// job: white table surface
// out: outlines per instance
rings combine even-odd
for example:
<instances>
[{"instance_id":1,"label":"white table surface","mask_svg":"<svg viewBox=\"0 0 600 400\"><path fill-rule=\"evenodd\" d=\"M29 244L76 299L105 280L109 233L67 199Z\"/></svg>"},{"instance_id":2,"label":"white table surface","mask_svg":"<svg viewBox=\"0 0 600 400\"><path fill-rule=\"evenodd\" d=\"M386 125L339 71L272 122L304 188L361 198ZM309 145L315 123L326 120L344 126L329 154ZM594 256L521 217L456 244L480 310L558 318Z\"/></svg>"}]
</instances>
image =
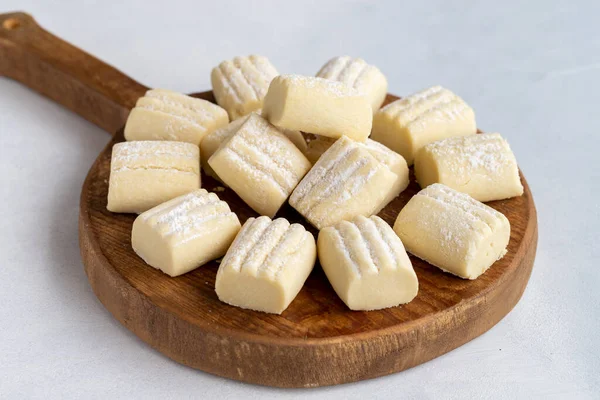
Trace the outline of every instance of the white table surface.
<instances>
[{"instance_id":1,"label":"white table surface","mask_svg":"<svg viewBox=\"0 0 600 400\"><path fill-rule=\"evenodd\" d=\"M34 15L42 26L115 66L144 84L189 92L210 89L209 70L220 61L240 54L257 53L267 55L280 71L313 75L328 58L342 54L358 55L381 68L388 77L390 91L402 95L439 83L457 92L476 109L479 127L506 135L532 188L539 215L539 245L533 274L522 300L504 320L484 335L442 357L402 373L368 381L320 389L283 390L238 383L178 365L147 346L112 318L92 293L83 270L78 248L77 227L79 193L86 172L109 138L103 131L15 82L0 79L0 247L0 398L99 398L279 398L502 399L529 398L583 399L600 397L600 251L598 246L600 179L600 37L598 1L384 2L220 2L168 2L168 7L145 1L47 1L1 0L0 11L25 10Z\"/></svg>"}]
</instances>

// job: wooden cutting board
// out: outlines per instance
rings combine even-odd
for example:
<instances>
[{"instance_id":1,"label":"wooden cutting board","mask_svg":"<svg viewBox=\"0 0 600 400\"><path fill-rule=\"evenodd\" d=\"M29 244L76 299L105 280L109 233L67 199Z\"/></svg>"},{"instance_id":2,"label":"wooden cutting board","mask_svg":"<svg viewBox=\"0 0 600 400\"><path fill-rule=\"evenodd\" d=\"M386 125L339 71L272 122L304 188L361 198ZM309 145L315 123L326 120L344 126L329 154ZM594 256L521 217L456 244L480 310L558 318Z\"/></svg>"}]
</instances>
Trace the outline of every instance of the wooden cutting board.
<instances>
[{"instance_id":1,"label":"wooden cutting board","mask_svg":"<svg viewBox=\"0 0 600 400\"><path fill-rule=\"evenodd\" d=\"M410 304L379 311L363 312L350 311L336 295L318 264L297 297L282 315L273 315L235 308L220 302L215 294L214 286L218 263L212 262L183 276L172 278L148 266L132 251L130 241L131 228L135 215L115 214L106 211L106 202L112 145L123 140L122 128L129 110L147 88L104 63L44 31L25 13L0 15L0 74L13 78L62 104L108 131L117 132L89 171L81 193L79 232L82 259L91 285L96 295L113 316L145 342L177 362L214 374L242 381L280 387L311 387L363 380L397 372L425 362L456 348L487 331L505 316L520 299L531 273L537 245L537 223L534 202L525 178L521 175L525 191L522 197L487 203L507 216L511 224L511 236L507 255L475 281L463 280L445 273L414 257L410 258L419 279L419 294ZM411 185L378 215L392 225L400 209L420 189L411 176ZM242 223L249 217L257 215L230 190L217 193L238 215ZM301 223L316 233L288 204L277 215ZM220 184L203 175L203 186L210 191ZM211 92L202 92L194 95L214 102ZM398 98L389 94L386 103Z\"/></svg>"}]
</instances>

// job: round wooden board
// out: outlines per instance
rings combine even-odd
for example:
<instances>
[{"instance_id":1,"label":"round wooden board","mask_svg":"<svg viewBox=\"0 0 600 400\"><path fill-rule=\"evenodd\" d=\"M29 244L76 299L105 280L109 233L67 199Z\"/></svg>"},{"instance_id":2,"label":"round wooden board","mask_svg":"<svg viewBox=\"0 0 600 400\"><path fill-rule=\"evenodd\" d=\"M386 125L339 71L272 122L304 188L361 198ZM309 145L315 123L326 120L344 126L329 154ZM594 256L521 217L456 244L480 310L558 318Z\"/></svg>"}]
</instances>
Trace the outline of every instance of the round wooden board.
<instances>
[{"instance_id":1,"label":"round wooden board","mask_svg":"<svg viewBox=\"0 0 600 400\"><path fill-rule=\"evenodd\" d=\"M213 287L219 263L212 262L180 277L172 278L145 264L131 249L130 236L135 215L109 213L106 208L111 149L114 143L124 139L121 131L108 145L91 168L82 189L79 226L80 246L86 272L94 292L114 317L148 344L177 362L214 374L246 382L282 387L314 387L363 380L397 372L425 362L456 348L487 331L505 316L520 299L531 273L537 245L537 223L535 206L527 183L521 175L525 191L522 197L488 203L507 216L511 224L511 236L507 255L475 281L464 280L445 273L412 256L411 260L419 279L419 295L409 304L379 311L361 312L350 311L336 295L318 264L297 297L282 315L273 315L236 308L220 302ZM392 225L401 208L420 189L412 175L410 186L378 215ZM249 217L257 215L230 190L217 193L238 215L242 223ZM287 203L276 216L303 223L317 236L317 232ZM210 191L220 184L203 175L203 187ZM195 96L214 101L210 91ZM398 98L389 94L386 103Z\"/></svg>"}]
</instances>

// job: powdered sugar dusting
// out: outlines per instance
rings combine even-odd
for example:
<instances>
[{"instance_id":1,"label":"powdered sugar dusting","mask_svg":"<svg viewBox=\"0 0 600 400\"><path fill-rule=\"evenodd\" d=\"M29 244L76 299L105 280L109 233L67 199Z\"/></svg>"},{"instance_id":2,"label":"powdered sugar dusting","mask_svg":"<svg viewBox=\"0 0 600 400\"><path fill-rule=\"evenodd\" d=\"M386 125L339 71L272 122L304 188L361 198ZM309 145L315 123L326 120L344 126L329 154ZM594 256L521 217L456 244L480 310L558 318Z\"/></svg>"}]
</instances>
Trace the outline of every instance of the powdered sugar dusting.
<instances>
[{"instance_id":1,"label":"powdered sugar dusting","mask_svg":"<svg viewBox=\"0 0 600 400\"><path fill-rule=\"evenodd\" d=\"M216 130L206 136L203 141L207 140L214 141L220 143L222 142L236 132L242 125L247 120L248 116L246 116L235 120L231 122L226 126L222 128Z\"/></svg>"},{"instance_id":2,"label":"powdered sugar dusting","mask_svg":"<svg viewBox=\"0 0 600 400\"><path fill-rule=\"evenodd\" d=\"M247 59L237 57L232 60L234 67L229 72L229 77L230 85L235 88L238 93L249 93L250 100L258 100L260 96L259 92L261 88L260 83L250 77L249 74L248 68L241 65L242 61L245 63L249 63Z\"/></svg>"},{"instance_id":3,"label":"powdered sugar dusting","mask_svg":"<svg viewBox=\"0 0 600 400\"><path fill-rule=\"evenodd\" d=\"M224 116L224 110L218 106L208 101L191 97L183 94L162 89L154 89L146 92L145 98L138 106L147 109L161 111L184 118L206 128L208 124L212 124L220 116Z\"/></svg>"},{"instance_id":4,"label":"powdered sugar dusting","mask_svg":"<svg viewBox=\"0 0 600 400\"><path fill-rule=\"evenodd\" d=\"M145 97L157 99L164 103L183 108L200 113L206 111L210 111L224 113L223 109L209 101L197 98L173 91L164 89L152 89L145 92Z\"/></svg>"},{"instance_id":5,"label":"powdered sugar dusting","mask_svg":"<svg viewBox=\"0 0 600 400\"><path fill-rule=\"evenodd\" d=\"M367 94L371 87L374 80L377 75L384 76L377 67L370 65L365 62L360 71L354 80L353 87L361 93Z\"/></svg>"},{"instance_id":6,"label":"powdered sugar dusting","mask_svg":"<svg viewBox=\"0 0 600 400\"><path fill-rule=\"evenodd\" d=\"M352 58L348 56L340 56L332 59L327 62L317 74L316 76L322 78L326 79L337 80L343 70L352 62Z\"/></svg>"},{"instance_id":7,"label":"powdered sugar dusting","mask_svg":"<svg viewBox=\"0 0 600 400\"><path fill-rule=\"evenodd\" d=\"M475 133L474 122L474 112L462 99L450 91L439 86L435 86L402 99L397 100L382 108L377 114L379 118L383 117L394 121L401 128L408 129L414 133L427 132L432 123L447 123L453 126L454 121L462 121L473 122L473 132L464 132L464 134Z\"/></svg>"},{"instance_id":8,"label":"powdered sugar dusting","mask_svg":"<svg viewBox=\"0 0 600 400\"><path fill-rule=\"evenodd\" d=\"M249 218L243 226L221 262L221 268L230 268L238 272L240 272L242 266L250 251L261 239L264 233L271 223L270 217L262 216L257 218Z\"/></svg>"},{"instance_id":9,"label":"powdered sugar dusting","mask_svg":"<svg viewBox=\"0 0 600 400\"><path fill-rule=\"evenodd\" d=\"M443 109L448 104L455 101L456 97L453 93L440 87L434 87L435 90L423 92L422 96L418 94L414 99L409 97L405 103L400 102L400 106L397 110L396 117L406 124L410 123L426 115L435 110Z\"/></svg>"},{"instance_id":10,"label":"powdered sugar dusting","mask_svg":"<svg viewBox=\"0 0 600 400\"><path fill-rule=\"evenodd\" d=\"M221 219L229 219L233 221L237 220L237 216L230 210L226 202L220 200L214 193L210 193L203 189L200 189L169 201L145 212L140 217L160 232L163 237L177 236L177 241L172 245L177 246L186 243L201 236L209 234L210 227L205 226L208 222Z\"/></svg>"},{"instance_id":11,"label":"powdered sugar dusting","mask_svg":"<svg viewBox=\"0 0 600 400\"><path fill-rule=\"evenodd\" d=\"M402 222L403 226L417 226L429 235L436 235L440 232L440 240L436 243L447 255L459 255L467 245L463 240L469 240L469 236L474 229L477 229L472 217L465 218L463 213L448 205L438 202L445 211L440 213L438 208L434 208L429 202L422 202L419 209L419 213L412 212L412 213L401 212ZM410 201L417 201L421 191ZM423 254L417 255L422 258Z\"/></svg>"},{"instance_id":12,"label":"powdered sugar dusting","mask_svg":"<svg viewBox=\"0 0 600 400\"><path fill-rule=\"evenodd\" d=\"M370 194L365 191L366 185L378 176L385 181L388 173L381 170L389 168L371 156L364 146L343 136L339 139L321 156L313 167L296 188L290 198L290 204L309 220L314 226L320 227L330 219L333 211L343 210L347 207L350 200L356 197L360 198L356 210L352 210L358 215L373 212L379 195L383 195L386 189L382 189L375 194ZM321 207L325 203L328 207ZM350 157L354 162L349 162ZM384 175L378 175L382 171ZM335 216L331 222L335 222Z\"/></svg>"},{"instance_id":13,"label":"powdered sugar dusting","mask_svg":"<svg viewBox=\"0 0 600 400\"><path fill-rule=\"evenodd\" d=\"M291 86L298 86L309 89L324 90L328 96L339 97L362 96L359 92L353 88L341 82L321 78L288 74L290 75L281 75L276 78L288 83Z\"/></svg>"},{"instance_id":14,"label":"powdered sugar dusting","mask_svg":"<svg viewBox=\"0 0 600 400\"><path fill-rule=\"evenodd\" d=\"M227 70L227 66L226 62L222 62L217 68L221 77L220 82L225 92L225 94L230 98L226 100L231 102L236 106L245 103L241 93L235 87L231 76L232 74ZM219 105L221 102L219 99Z\"/></svg>"},{"instance_id":15,"label":"powdered sugar dusting","mask_svg":"<svg viewBox=\"0 0 600 400\"><path fill-rule=\"evenodd\" d=\"M447 104L459 98L448 90L439 86L435 86L404 98L397 100L382 108L380 112L388 115L392 118L398 119L401 123L405 125L436 109L442 109Z\"/></svg>"},{"instance_id":16,"label":"powdered sugar dusting","mask_svg":"<svg viewBox=\"0 0 600 400\"><path fill-rule=\"evenodd\" d=\"M180 241L177 241L176 245L180 245L193 240L201 236L206 236L212 232L215 228L203 227L206 223L216 220L227 218L235 218L235 214L231 212L221 212L221 213L199 216L195 215L186 217L182 216L177 220L173 220L173 225L178 228L170 230L165 236L167 237L175 235L180 237Z\"/></svg>"},{"instance_id":17,"label":"powdered sugar dusting","mask_svg":"<svg viewBox=\"0 0 600 400\"><path fill-rule=\"evenodd\" d=\"M258 115L251 115L226 146L240 153L247 153L248 159L258 168L269 174L289 194L297 184L310 166L292 142L280 131Z\"/></svg>"},{"instance_id":18,"label":"powdered sugar dusting","mask_svg":"<svg viewBox=\"0 0 600 400\"><path fill-rule=\"evenodd\" d=\"M206 127L201 124L205 121L200 120L200 121L185 110L180 110L176 108L171 109L158 105L145 104L135 108L151 111L160 115L167 116L169 119L166 125L167 129L172 132L175 130L174 125L177 124L177 129L180 131L186 129L186 125L190 125L202 131L206 131Z\"/></svg>"},{"instance_id":19,"label":"powdered sugar dusting","mask_svg":"<svg viewBox=\"0 0 600 400\"><path fill-rule=\"evenodd\" d=\"M449 122L465 119L468 117L467 113L472 109L461 101L454 100L447 103L438 104L419 115L405 125L412 129L418 129L425 130L426 126L434 121Z\"/></svg>"},{"instance_id":20,"label":"powdered sugar dusting","mask_svg":"<svg viewBox=\"0 0 600 400\"><path fill-rule=\"evenodd\" d=\"M240 271L248 275L256 276L267 268L267 259L287 235L290 224L285 218L279 218L270 222L258 241L257 240L249 250L247 256L241 266Z\"/></svg>"},{"instance_id":21,"label":"powdered sugar dusting","mask_svg":"<svg viewBox=\"0 0 600 400\"><path fill-rule=\"evenodd\" d=\"M459 192L441 184L433 184L418 193L417 196L426 196L436 200L439 204L448 209L448 216L455 214L459 216L454 222L461 221L469 226L464 227L468 230L473 230L478 231L476 222L483 222L492 231L496 230L496 226L507 220L503 214L463 193ZM445 237L452 238L449 232ZM462 211L462 213L456 213L456 209ZM452 227L453 232L457 230Z\"/></svg>"},{"instance_id":22,"label":"powdered sugar dusting","mask_svg":"<svg viewBox=\"0 0 600 400\"><path fill-rule=\"evenodd\" d=\"M271 172L258 165L250 159L244 154L232 148L229 147L223 150L227 152L228 160L239 167L248 178L250 178L255 182L259 182L265 180L274 183L277 189L287 198L288 190L283 186L272 176ZM261 191L257 191L256 195L260 195Z\"/></svg>"},{"instance_id":23,"label":"powdered sugar dusting","mask_svg":"<svg viewBox=\"0 0 600 400\"><path fill-rule=\"evenodd\" d=\"M444 168L454 175L458 176L467 175L467 171L474 171L482 169L492 176L499 174L508 165L513 165L516 163L507 142L497 133L490 134L470 135L469 136L448 138L426 145L424 150L430 153L444 164Z\"/></svg>"},{"instance_id":24,"label":"powdered sugar dusting","mask_svg":"<svg viewBox=\"0 0 600 400\"><path fill-rule=\"evenodd\" d=\"M211 196L207 194L194 193L193 195L185 199L170 209L166 210L159 214L152 216L157 224L164 225L169 228L167 234L176 231L185 219L193 217L204 217L220 210L227 212L229 208L226 203L221 201L215 196Z\"/></svg>"},{"instance_id":25,"label":"powdered sugar dusting","mask_svg":"<svg viewBox=\"0 0 600 400\"><path fill-rule=\"evenodd\" d=\"M155 141L129 141L115 144L113 147L113 157L124 160L135 158L140 156L155 155L191 158L197 158L199 153L198 147L192 144L183 142Z\"/></svg>"},{"instance_id":26,"label":"powdered sugar dusting","mask_svg":"<svg viewBox=\"0 0 600 400\"><path fill-rule=\"evenodd\" d=\"M368 169L366 174L357 173L357 171L369 163L369 159L362 158L349 169L343 172L337 183L340 194L333 203L343 208L345 203L358 194L365 185L383 166L382 164L378 163Z\"/></svg>"},{"instance_id":27,"label":"powdered sugar dusting","mask_svg":"<svg viewBox=\"0 0 600 400\"><path fill-rule=\"evenodd\" d=\"M291 192L300 178L298 177L290 164L289 159L285 159L276 153L275 157L272 156L273 152L269 151L266 147L255 144L240 136L238 143L242 143L245 147L254 151L254 162L260 165L270 172L274 179L278 181L281 186L286 189L287 192ZM263 145L270 142L267 140L263 140Z\"/></svg>"},{"instance_id":28,"label":"powdered sugar dusting","mask_svg":"<svg viewBox=\"0 0 600 400\"><path fill-rule=\"evenodd\" d=\"M234 65L238 68L248 86L251 87L257 99L263 99L268 89L268 85L277 73L273 74L272 68L271 68L265 64L269 64L264 57L235 57L233 60Z\"/></svg>"},{"instance_id":29,"label":"powdered sugar dusting","mask_svg":"<svg viewBox=\"0 0 600 400\"><path fill-rule=\"evenodd\" d=\"M347 243L346 239L342 233L342 231L336 227L332 227L336 237L337 244L336 248L338 248L342 253L342 254L346 259L354 272L358 277L362 276L360 267Z\"/></svg>"},{"instance_id":30,"label":"powdered sugar dusting","mask_svg":"<svg viewBox=\"0 0 600 400\"><path fill-rule=\"evenodd\" d=\"M377 68L368 64L362 58L352 58L348 56L340 56L332 59L325 64L316 76L322 78L337 81L355 89L362 94L366 94L372 87L368 84L372 82L371 76L372 72L380 72Z\"/></svg>"},{"instance_id":31,"label":"powdered sugar dusting","mask_svg":"<svg viewBox=\"0 0 600 400\"><path fill-rule=\"evenodd\" d=\"M253 55L246 57L236 57L232 60L222 62L218 67L221 73L223 86L231 97L234 104L241 105L248 102L257 101L261 102L265 95L272 79L278 74L276 69L270 63L267 58L260 56Z\"/></svg>"},{"instance_id":32,"label":"powdered sugar dusting","mask_svg":"<svg viewBox=\"0 0 600 400\"><path fill-rule=\"evenodd\" d=\"M356 145L365 149L378 161L394 172L394 167L401 163L405 163L403 157L399 154L393 151L384 145L378 142L368 138L365 142L356 142ZM308 143L308 148L306 152L307 157L311 162L316 163L323 153L329 149L336 140L328 137L319 136L319 137L313 140Z\"/></svg>"},{"instance_id":33,"label":"powdered sugar dusting","mask_svg":"<svg viewBox=\"0 0 600 400\"><path fill-rule=\"evenodd\" d=\"M329 148L306 175L298 185L292 194L290 201L303 209L303 201L312 191L316 184L330 175L332 171L350 155L355 149L352 145L350 139L344 137L339 139L334 145Z\"/></svg>"},{"instance_id":34,"label":"powdered sugar dusting","mask_svg":"<svg viewBox=\"0 0 600 400\"><path fill-rule=\"evenodd\" d=\"M398 246L399 238L387 223L380 218L376 216L372 216L368 218L369 224L373 226L378 235L378 238L380 242L386 250L386 253L391 257L393 261L393 266L395 270L400 266L400 262L398 254L399 249Z\"/></svg>"},{"instance_id":35,"label":"powdered sugar dusting","mask_svg":"<svg viewBox=\"0 0 600 400\"><path fill-rule=\"evenodd\" d=\"M214 68L212 73L213 89L217 101L227 109L229 114L232 119L248 114L248 112L261 108L265 95L272 80L278 73L276 69L271 64L266 57L254 55L246 57L236 57L232 60L224 61Z\"/></svg>"},{"instance_id":36,"label":"powdered sugar dusting","mask_svg":"<svg viewBox=\"0 0 600 400\"><path fill-rule=\"evenodd\" d=\"M201 237L210 237L211 234L220 231L226 223L225 220L230 220L232 224L239 221L236 214L232 212L206 216L193 221L193 224L197 227L192 231L196 233L189 233L193 230L191 229L187 232L178 232L181 238L173 245L176 246L182 245ZM202 226L213 220L221 220L218 225L208 226Z\"/></svg>"},{"instance_id":37,"label":"powdered sugar dusting","mask_svg":"<svg viewBox=\"0 0 600 400\"><path fill-rule=\"evenodd\" d=\"M196 197L201 197L203 198L209 194L205 189L197 189L197 190L175 198L170 200L155 207L141 214L139 217L146 221L155 216L172 209L183 203L188 201Z\"/></svg>"},{"instance_id":38,"label":"powdered sugar dusting","mask_svg":"<svg viewBox=\"0 0 600 400\"><path fill-rule=\"evenodd\" d=\"M369 239L367 239L368 230L362 222L363 217L366 220L364 216L360 216L351 221L345 221L341 224L350 224L346 226L350 229L355 231L359 238L359 241L353 241L354 247L353 249L355 253L363 253L368 260L366 263L360 263L359 266L363 271L362 272L366 274L378 274L380 271L379 257L373 245Z\"/></svg>"},{"instance_id":39,"label":"powdered sugar dusting","mask_svg":"<svg viewBox=\"0 0 600 400\"><path fill-rule=\"evenodd\" d=\"M178 153L174 151L158 151L154 152L150 152L144 153L144 152L124 154L120 153L112 156L113 162L120 162L125 163L132 162L138 160L147 158L164 157L175 157L181 159L198 160L198 155L184 153L184 154Z\"/></svg>"},{"instance_id":40,"label":"powdered sugar dusting","mask_svg":"<svg viewBox=\"0 0 600 400\"><path fill-rule=\"evenodd\" d=\"M398 221L400 237L408 242L414 248L411 252L435 265L440 266L462 277L473 279L490 266L480 266L484 269L468 272L471 264L482 251L487 255L488 245L494 252L496 248L489 240L510 230L510 223L505 216L492 208L475 200L466 194L456 191L442 184L433 184L422 190L410 200L405 209L410 208L411 212L401 211ZM430 237L435 239L435 246L439 248L430 254L435 260L428 260L428 251L419 240L424 237ZM411 226L413 227L409 235L404 229ZM479 268L476 262L473 268ZM415 209L414 204L419 204ZM462 271L466 268L467 272Z\"/></svg>"},{"instance_id":41,"label":"powdered sugar dusting","mask_svg":"<svg viewBox=\"0 0 600 400\"><path fill-rule=\"evenodd\" d=\"M441 96L437 96L438 101L448 101L447 99L452 97L452 93L437 85L395 101L381 108L379 112L388 114L392 116L397 116L400 112L418 105L420 103L424 104L436 98L436 95L441 94Z\"/></svg>"},{"instance_id":42,"label":"powdered sugar dusting","mask_svg":"<svg viewBox=\"0 0 600 400\"><path fill-rule=\"evenodd\" d=\"M184 170L174 167L166 167L144 166L136 166L132 167L124 166L122 167L118 167L111 170L112 173L132 171L158 171L167 172L194 176L198 176L198 173L193 171L188 171Z\"/></svg>"},{"instance_id":43,"label":"powdered sugar dusting","mask_svg":"<svg viewBox=\"0 0 600 400\"><path fill-rule=\"evenodd\" d=\"M393 165L394 166L400 163L405 162L401 155L393 151L384 145L378 142L371 139L367 139L364 143L357 143L364 148L378 161L385 165L389 169L393 169Z\"/></svg>"},{"instance_id":44,"label":"powdered sugar dusting","mask_svg":"<svg viewBox=\"0 0 600 400\"><path fill-rule=\"evenodd\" d=\"M266 57L258 55L249 55L248 58L250 62L251 62L258 72L262 74L263 78L267 83L266 88L262 89L265 93L268 88L268 85L275 76L279 75L278 71L275 68L269 61Z\"/></svg>"},{"instance_id":45,"label":"powdered sugar dusting","mask_svg":"<svg viewBox=\"0 0 600 400\"><path fill-rule=\"evenodd\" d=\"M119 143L113 146L111 161L111 173L138 170L147 170L168 171L186 174L186 173L198 175L199 164L199 150L197 146L188 143L180 142L158 141L133 141Z\"/></svg>"},{"instance_id":46,"label":"powdered sugar dusting","mask_svg":"<svg viewBox=\"0 0 600 400\"><path fill-rule=\"evenodd\" d=\"M360 92L359 88L356 85L358 77L362 75L369 67L365 61L361 59L355 59L350 62L347 65L340 73L336 80L337 80L349 86L354 88Z\"/></svg>"},{"instance_id":47,"label":"powdered sugar dusting","mask_svg":"<svg viewBox=\"0 0 600 400\"><path fill-rule=\"evenodd\" d=\"M220 268L229 268L239 273L272 280L280 279L282 271L296 267L290 260L301 250L306 246L308 240L313 238L301 224L290 224L284 217L273 220L265 216L254 219L250 218L244 225L223 259Z\"/></svg>"},{"instance_id":48,"label":"powdered sugar dusting","mask_svg":"<svg viewBox=\"0 0 600 400\"><path fill-rule=\"evenodd\" d=\"M273 257L266 265L272 265L269 271L264 271L268 274L270 273L275 279L279 279L284 270L289 268L293 268L293 259L299 251L301 251L306 245L308 240L314 240L311 234L307 232L303 226L299 224L291 224L286 239L289 239L284 242L281 242L280 247L282 248L277 257Z\"/></svg>"},{"instance_id":49,"label":"powdered sugar dusting","mask_svg":"<svg viewBox=\"0 0 600 400\"><path fill-rule=\"evenodd\" d=\"M348 188L347 186L349 178L355 178L355 173L361 168L367 164L369 160L364 158L353 164L348 168L341 169L342 160L336 164L322 180L326 185L319 190L312 190L310 194L304 198L302 204L297 205L310 217L313 209L325 200L331 197L336 193L341 192L343 198L344 194L348 194L346 199L341 199L343 201L351 197L350 192L356 192L362 182L354 179Z\"/></svg>"}]
</instances>

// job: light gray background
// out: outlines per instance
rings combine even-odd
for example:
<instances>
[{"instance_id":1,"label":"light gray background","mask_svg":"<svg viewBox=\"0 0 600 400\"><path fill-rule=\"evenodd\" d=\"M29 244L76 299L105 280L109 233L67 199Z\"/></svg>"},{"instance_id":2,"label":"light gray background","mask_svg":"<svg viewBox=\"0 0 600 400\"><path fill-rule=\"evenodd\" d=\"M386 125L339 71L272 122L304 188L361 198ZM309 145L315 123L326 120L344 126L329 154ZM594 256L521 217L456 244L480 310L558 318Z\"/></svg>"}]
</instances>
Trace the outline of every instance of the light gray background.
<instances>
[{"instance_id":1,"label":"light gray background","mask_svg":"<svg viewBox=\"0 0 600 400\"><path fill-rule=\"evenodd\" d=\"M280 390L238 383L180 366L148 347L113 319L96 299L87 282L79 255L77 228L79 191L88 169L109 138L100 129L16 83L0 78L0 324L0 398L189 398L252 399L273 396L284 398L463 398L598 398L600 394L600 279L598 246L600 179L599 158L600 54L599 1L509 1L311 2L169 2L163 7L150 1L41 1L1 0L0 11L21 9L32 13L45 28L115 66L146 85L190 92L210 89L209 70L220 61L241 54L255 53L267 55L281 72L312 74L331 56L345 54L360 56L381 68L388 77L390 91L402 95L439 83L458 93L475 108L481 129L501 132L509 141L532 188L539 215L539 246L534 270L527 290L518 306L490 332L445 356L402 373L365 382L312 390Z\"/></svg>"}]
</instances>

